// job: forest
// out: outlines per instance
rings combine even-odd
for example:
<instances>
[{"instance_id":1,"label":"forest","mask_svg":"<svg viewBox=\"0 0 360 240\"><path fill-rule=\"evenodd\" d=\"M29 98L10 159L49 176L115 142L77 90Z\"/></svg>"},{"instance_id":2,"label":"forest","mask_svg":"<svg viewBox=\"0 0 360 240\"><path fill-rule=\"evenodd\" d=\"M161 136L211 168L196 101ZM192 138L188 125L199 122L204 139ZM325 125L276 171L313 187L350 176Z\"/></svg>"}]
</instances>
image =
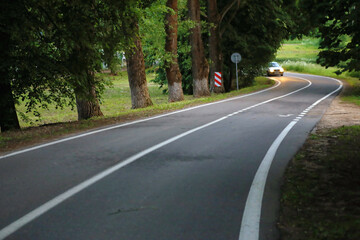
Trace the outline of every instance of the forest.
<instances>
[{"instance_id":1,"label":"forest","mask_svg":"<svg viewBox=\"0 0 360 240\"><path fill-rule=\"evenodd\" d=\"M184 95L192 95L197 98L234 90L235 65L231 62L230 55L235 52L241 53L242 59L238 71L241 81L241 87L252 85L255 77L261 75L265 66L274 59L277 51L284 40L300 38L305 35L320 37L320 52L316 61L324 67L337 67L338 72L360 72L360 2L353 0L255 0L251 1L241 0L116 0L69 1L65 0L14 0L1 3L0 28L1 41L0 90L0 122L1 132L20 128L16 106L21 102L25 102L26 112L39 115L38 109L46 109L51 103L60 109L66 106L76 107L79 120L102 116L101 103L102 94L108 83L100 74L105 68L117 75L117 68L125 61L131 95L131 104L133 109L149 107L153 104L148 88L145 70L151 68L156 74L155 82L161 86L168 95L168 102L184 101ZM214 72L222 72L223 84L219 87L214 86Z\"/></svg>"}]
</instances>

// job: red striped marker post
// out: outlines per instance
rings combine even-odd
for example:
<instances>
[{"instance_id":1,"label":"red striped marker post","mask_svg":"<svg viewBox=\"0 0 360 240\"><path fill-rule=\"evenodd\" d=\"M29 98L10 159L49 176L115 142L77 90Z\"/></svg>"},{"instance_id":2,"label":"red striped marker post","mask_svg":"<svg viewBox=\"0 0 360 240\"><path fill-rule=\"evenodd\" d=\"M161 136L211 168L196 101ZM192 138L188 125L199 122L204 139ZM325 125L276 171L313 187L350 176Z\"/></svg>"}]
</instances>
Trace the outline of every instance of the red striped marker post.
<instances>
[{"instance_id":1,"label":"red striped marker post","mask_svg":"<svg viewBox=\"0 0 360 240\"><path fill-rule=\"evenodd\" d=\"M222 84L222 77L221 72L215 72L215 77L214 82L216 87L220 87Z\"/></svg>"}]
</instances>

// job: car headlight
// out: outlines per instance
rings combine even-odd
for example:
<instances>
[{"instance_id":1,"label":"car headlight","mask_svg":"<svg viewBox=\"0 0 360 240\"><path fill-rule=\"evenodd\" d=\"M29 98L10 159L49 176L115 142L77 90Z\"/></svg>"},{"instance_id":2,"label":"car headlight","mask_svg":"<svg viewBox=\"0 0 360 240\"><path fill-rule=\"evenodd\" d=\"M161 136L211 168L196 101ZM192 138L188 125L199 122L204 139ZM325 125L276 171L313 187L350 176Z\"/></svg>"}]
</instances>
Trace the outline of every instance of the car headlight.
<instances>
[{"instance_id":1,"label":"car headlight","mask_svg":"<svg viewBox=\"0 0 360 240\"><path fill-rule=\"evenodd\" d=\"M282 68L280 68L280 72L284 72L284 69Z\"/></svg>"},{"instance_id":2,"label":"car headlight","mask_svg":"<svg viewBox=\"0 0 360 240\"><path fill-rule=\"evenodd\" d=\"M270 69L270 72L274 72L274 69Z\"/></svg>"}]
</instances>

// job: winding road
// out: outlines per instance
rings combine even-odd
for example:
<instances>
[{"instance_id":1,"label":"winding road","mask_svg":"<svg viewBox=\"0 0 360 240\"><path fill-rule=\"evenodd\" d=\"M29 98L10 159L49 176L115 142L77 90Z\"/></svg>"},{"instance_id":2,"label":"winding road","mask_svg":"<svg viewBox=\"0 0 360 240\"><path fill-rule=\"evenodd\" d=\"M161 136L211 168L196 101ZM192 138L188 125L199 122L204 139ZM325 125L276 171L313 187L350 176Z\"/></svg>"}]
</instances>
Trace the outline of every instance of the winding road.
<instances>
[{"instance_id":1,"label":"winding road","mask_svg":"<svg viewBox=\"0 0 360 240\"><path fill-rule=\"evenodd\" d=\"M277 82L273 87L254 93L119 125L115 125L0 156L0 239L39 240L57 239L96 240L114 239L119 240L201 240L249 240L278 239L276 225L279 203L281 178L288 162L296 153L342 86L341 82L331 78L301 74L287 73L282 77L272 77Z\"/></svg>"}]
</instances>

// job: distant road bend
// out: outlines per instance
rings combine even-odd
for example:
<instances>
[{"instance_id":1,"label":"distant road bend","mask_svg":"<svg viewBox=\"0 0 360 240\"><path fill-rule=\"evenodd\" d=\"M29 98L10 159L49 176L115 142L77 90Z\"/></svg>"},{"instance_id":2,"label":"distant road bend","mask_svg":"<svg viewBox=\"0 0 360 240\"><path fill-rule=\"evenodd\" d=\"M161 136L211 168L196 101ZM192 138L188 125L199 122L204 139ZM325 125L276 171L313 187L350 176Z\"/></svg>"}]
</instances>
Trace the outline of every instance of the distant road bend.
<instances>
[{"instance_id":1,"label":"distant road bend","mask_svg":"<svg viewBox=\"0 0 360 240\"><path fill-rule=\"evenodd\" d=\"M276 225L281 177L288 162L298 150L342 86L341 82L331 78L301 74L287 73L282 77L274 77L276 85L263 91L119 125L108 127L46 144L0 156L0 239L76 239L167 240L212 239L241 240L278 239Z\"/></svg>"}]
</instances>

